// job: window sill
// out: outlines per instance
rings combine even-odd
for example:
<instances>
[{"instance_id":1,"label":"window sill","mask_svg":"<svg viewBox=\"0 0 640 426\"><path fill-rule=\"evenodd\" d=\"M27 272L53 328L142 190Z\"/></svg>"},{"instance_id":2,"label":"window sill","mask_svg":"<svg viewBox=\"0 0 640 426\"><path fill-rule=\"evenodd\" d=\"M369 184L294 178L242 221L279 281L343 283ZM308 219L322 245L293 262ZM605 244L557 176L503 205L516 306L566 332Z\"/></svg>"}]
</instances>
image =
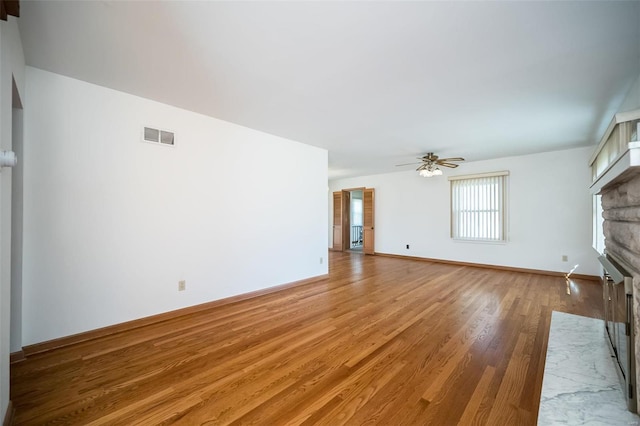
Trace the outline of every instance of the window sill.
<instances>
[{"instance_id":1,"label":"window sill","mask_svg":"<svg viewBox=\"0 0 640 426\"><path fill-rule=\"evenodd\" d=\"M461 239L451 238L452 241L456 243L466 243L479 244L500 245L505 245L509 242L506 240L497 241L491 240L481 240Z\"/></svg>"}]
</instances>

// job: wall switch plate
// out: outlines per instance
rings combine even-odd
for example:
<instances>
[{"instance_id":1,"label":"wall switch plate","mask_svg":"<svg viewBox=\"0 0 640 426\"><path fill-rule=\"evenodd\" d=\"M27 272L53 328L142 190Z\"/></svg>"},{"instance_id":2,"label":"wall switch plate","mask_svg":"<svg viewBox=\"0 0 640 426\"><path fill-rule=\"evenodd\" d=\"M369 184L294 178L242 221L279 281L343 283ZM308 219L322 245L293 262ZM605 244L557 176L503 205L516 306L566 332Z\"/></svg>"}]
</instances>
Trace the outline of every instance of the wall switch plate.
<instances>
[{"instance_id":1,"label":"wall switch plate","mask_svg":"<svg viewBox=\"0 0 640 426\"><path fill-rule=\"evenodd\" d=\"M319 263L322 264L323 264L323 257L320 257Z\"/></svg>"},{"instance_id":2,"label":"wall switch plate","mask_svg":"<svg viewBox=\"0 0 640 426\"><path fill-rule=\"evenodd\" d=\"M185 291L186 289L186 282L185 280L181 280L179 281L178 282L178 291Z\"/></svg>"},{"instance_id":3,"label":"wall switch plate","mask_svg":"<svg viewBox=\"0 0 640 426\"><path fill-rule=\"evenodd\" d=\"M566 255L562 255L562 260L563 262L567 262L568 260L568 256Z\"/></svg>"}]
</instances>

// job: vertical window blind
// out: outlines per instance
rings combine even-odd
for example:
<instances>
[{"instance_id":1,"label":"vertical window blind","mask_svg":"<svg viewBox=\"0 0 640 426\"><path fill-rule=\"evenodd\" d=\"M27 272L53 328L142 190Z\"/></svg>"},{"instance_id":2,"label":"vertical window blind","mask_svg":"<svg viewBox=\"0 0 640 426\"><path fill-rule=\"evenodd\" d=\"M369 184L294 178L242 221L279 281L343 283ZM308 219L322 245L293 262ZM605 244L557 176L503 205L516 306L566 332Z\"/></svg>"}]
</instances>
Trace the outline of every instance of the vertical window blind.
<instances>
[{"instance_id":1,"label":"vertical window blind","mask_svg":"<svg viewBox=\"0 0 640 426\"><path fill-rule=\"evenodd\" d=\"M450 177L451 185L451 237L454 239L497 242L506 241L506 180L509 173L505 171L478 175Z\"/></svg>"}]
</instances>

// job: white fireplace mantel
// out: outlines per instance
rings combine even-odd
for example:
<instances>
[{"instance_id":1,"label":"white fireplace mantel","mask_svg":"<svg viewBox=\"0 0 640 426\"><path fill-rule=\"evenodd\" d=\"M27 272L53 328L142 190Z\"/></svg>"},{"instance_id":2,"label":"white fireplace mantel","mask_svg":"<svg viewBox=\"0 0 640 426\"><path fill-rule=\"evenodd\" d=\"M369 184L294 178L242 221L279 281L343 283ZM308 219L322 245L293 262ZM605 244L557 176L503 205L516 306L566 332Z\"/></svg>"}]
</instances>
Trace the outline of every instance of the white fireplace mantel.
<instances>
[{"instance_id":1,"label":"white fireplace mantel","mask_svg":"<svg viewBox=\"0 0 640 426\"><path fill-rule=\"evenodd\" d=\"M593 181L590 187L592 194L597 194L606 189L622 184L632 179L640 174L640 109L628 112L616 114L596 149L591 157L589 164L592 169L592 175Z\"/></svg>"}]
</instances>

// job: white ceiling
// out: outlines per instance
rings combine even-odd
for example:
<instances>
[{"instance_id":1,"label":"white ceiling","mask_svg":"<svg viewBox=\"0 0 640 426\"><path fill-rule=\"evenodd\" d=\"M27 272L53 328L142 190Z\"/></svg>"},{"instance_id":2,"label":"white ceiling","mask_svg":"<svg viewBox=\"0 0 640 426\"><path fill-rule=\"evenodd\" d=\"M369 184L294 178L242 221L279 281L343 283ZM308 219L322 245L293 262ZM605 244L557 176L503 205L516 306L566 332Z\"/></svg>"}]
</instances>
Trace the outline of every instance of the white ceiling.
<instances>
[{"instance_id":1,"label":"white ceiling","mask_svg":"<svg viewBox=\"0 0 640 426\"><path fill-rule=\"evenodd\" d=\"M596 144L640 70L640 2L398 2L267 2L194 2L22 1L19 23L27 64L71 77L152 99L329 150L329 178L412 169L395 167L431 150L441 156L459 156L477 160Z\"/></svg>"}]
</instances>

